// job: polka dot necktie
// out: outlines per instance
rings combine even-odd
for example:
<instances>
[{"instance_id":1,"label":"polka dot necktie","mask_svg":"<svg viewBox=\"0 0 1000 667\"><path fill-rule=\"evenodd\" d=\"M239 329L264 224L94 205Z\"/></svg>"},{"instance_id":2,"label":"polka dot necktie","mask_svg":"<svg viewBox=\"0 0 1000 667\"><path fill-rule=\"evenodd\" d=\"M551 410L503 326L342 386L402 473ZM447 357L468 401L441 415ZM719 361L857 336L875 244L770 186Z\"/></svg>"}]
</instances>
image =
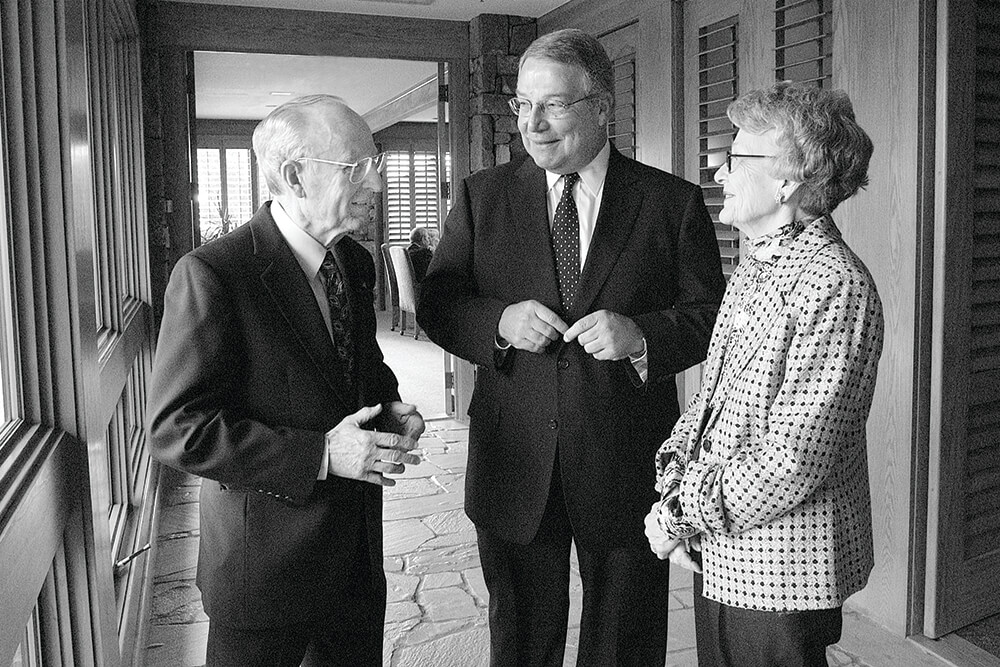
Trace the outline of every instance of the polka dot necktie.
<instances>
[{"instance_id":1,"label":"polka dot necktie","mask_svg":"<svg viewBox=\"0 0 1000 667\"><path fill-rule=\"evenodd\" d=\"M561 197L556 209L552 227L552 240L559 290L563 312L567 313L572 307L580 276L579 220L577 208L573 195L573 187L579 179L579 174L574 172L563 176L564 183Z\"/></svg>"},{"instance_id":2,"label":"polka dot necktie","mask_svg":"<svg viewBox=\"0 0 1000 667\"><path fill-rule=\"evenodd\" d=\"M319 273L327 295L333 340L347 386L351 389L354 385L354 347L352 333L352 314L347 292L347 285L332 253L328 251L320 268Z\"/></svg>"}]
</instances>

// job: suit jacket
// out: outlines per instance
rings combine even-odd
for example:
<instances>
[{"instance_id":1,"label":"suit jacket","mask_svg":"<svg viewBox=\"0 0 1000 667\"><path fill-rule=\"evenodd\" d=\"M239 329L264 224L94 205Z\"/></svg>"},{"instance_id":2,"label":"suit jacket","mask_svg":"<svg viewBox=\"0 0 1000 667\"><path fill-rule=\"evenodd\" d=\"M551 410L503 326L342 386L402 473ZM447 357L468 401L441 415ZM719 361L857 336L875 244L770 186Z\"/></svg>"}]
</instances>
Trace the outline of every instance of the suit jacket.
<instances>
[{"instance_id":1,"label":"suit jacket","mask_svg":"<svg viewBox=\"0 0 1000 667\"><path fill-rule=\"evenodd\" d=\"M381 487L336 477L320 482L316 480L325 451L324 433L360 407L398 399L397 384L376 343L373 303L374 263L366 250L347 237L337 244L344 264L354 316L357 392L346 391L334 347L309 283L265 205L248 224L182 257L170 275L149 396L148 435L153 456L164 463L204 478L200 499L201 527L198 580L207 614L233 627L289 624L337 603L340 584L359 568L370 568L373 581L384 587L381 540Z\"/></svg>"},{"instance_id":2,"label":"suit jacket","mask_svg":"<svg viewBox=\"0 0 1000 667\"><path fill-rule=\"evenodd\" d=\"M548 216L545 174L529 157L469 176L461 186L423 285L417 319L432 339L447 350L478 365L475 389L470 406L470 447L466 487L466 511L474 522L507 540L526 544L536 534L545 506L557 448L567 509L577 540L588 549L644 545L643 518L655 498L651 460L679 414L674 374L702 361L724 286L714 231L699 187L627 158L612 149L596 228L568 324L595 310L606 309L631 317L647 337L648 379L641 385L629 361L597 361L578 344L553 344L541 355L512 349L495 359L495 335L505 306L533 298L559 313L560 305Z\"/></svg>"},{"instance_id":3,"label":"suit jacket","mask_svg":"<svg viewBox=\"0 0 1000 667\"><path fill-rule=\"evenodd\" d=\"M704 595L725 605L761 610L796 610L834 608L863 586L873 565L871 516L866 447L866 422L872 401L883 334L882 307L872 277L829 218L821 218L800 233L776 263L745 329L733 333L740 293L757 277L751 262L742 263L732 277L712 339L701 390L678 423L660 455L679 455L686 467L679 489L683 520L702 532Z\"/></svg>"}]
</instances>

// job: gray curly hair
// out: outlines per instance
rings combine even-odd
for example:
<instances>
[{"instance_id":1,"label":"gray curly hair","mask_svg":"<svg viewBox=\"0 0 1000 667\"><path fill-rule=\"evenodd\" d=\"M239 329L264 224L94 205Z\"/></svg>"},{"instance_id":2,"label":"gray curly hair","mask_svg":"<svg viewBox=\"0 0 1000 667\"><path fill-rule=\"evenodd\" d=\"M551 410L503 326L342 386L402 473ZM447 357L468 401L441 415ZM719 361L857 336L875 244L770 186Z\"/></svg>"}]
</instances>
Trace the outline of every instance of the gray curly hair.
<instances>
[{"instance_id":1,"label":"gray curly hair","mask_svg":"<svg viewBox=\"0 0 1000 667\"><path fill-rule=\"evenodd\" d=\"M831 91L783 80L770 88L751 91L739 97L727 107L727 115L736 126L755 135L776 129L776 139L780 152L771 169L772 176L804 183L807 188L799 204L800 208L811 216L819 217L832 211L843 201L868 184L868 166L873 150L872 140L856 121L852 104L847 94L841 90Z\"/></svg>"}]
</instances>

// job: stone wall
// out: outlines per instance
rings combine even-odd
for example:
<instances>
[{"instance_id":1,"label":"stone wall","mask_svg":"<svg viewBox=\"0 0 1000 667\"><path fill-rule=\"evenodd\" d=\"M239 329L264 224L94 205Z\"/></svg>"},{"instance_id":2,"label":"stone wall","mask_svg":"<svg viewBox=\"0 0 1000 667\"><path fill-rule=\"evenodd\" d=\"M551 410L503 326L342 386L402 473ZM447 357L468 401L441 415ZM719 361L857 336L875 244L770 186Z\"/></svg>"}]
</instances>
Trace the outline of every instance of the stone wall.
<instances>
[{"instance_id":1,"label":"stone wall","mask_svg":"<svg viewBox=\"0 0 1000 667\"><path fill-rule=\"evenodd\" d=\"M517 128L516 118L510 111L506 101L515 94L519 58L521 54L535 38L537 33L536 20L532 18L487 14L483 14L472 20L470 24L470 148L471 168L473 172L510 161L512 157L524 151Z\"/></svg>"}]
</instances>

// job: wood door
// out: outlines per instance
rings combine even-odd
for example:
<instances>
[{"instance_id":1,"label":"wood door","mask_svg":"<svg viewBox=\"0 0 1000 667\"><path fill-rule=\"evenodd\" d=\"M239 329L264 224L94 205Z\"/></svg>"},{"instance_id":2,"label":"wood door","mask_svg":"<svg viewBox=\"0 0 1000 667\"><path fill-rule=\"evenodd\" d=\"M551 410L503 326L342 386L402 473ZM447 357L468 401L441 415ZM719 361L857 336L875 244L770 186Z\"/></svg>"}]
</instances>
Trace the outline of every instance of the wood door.
<instances>
[{"instance_id":1,"label":"wood door","mask_svg":"<svg viewBox=\"0 0 1000 667\"><path fill-rule=\"evenodd\" d=\"M945 61L947 74L939 94L937 152L943 163L938 166L935 236L935 281L927 561L925 595L924 634L934 638L1000 611L1000 309L1000 48L1000 20L992 2L951 0L938 20L943 23L945 44L938 61Z\"/></svg>"}]
</instances>

